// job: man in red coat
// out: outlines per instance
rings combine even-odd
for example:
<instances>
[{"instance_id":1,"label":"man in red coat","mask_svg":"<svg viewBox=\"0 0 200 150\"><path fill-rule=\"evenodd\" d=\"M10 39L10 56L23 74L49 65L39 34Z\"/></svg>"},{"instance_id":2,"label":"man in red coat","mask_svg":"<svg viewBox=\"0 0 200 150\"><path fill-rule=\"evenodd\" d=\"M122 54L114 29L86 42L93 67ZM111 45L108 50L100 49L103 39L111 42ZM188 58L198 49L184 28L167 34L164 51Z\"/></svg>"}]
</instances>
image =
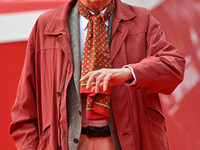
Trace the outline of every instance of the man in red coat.
<instances>
[{"instance_id":1,"label":"man in red coat","mask_svg":"<svg viewBox=\"0 0 200 150\"><path fill-rule=\"evenodd\" d=\"M158 93L170 94L183 79L185 61L177 52L176 48L166 41L163 33L158 22L147 9L132 6L122 3L118 0L70 0L63 6L45 13L39 17L31 33L28 43L25 61L15 103L12 110L12 121L10 129L10 133L14 139L18 149L40 150L45 149L55 150L80 149L110 150L113 149L136 150L169 150L166 134L165 120L162 113L162 109Z\"/></svg>"}]
</instances>

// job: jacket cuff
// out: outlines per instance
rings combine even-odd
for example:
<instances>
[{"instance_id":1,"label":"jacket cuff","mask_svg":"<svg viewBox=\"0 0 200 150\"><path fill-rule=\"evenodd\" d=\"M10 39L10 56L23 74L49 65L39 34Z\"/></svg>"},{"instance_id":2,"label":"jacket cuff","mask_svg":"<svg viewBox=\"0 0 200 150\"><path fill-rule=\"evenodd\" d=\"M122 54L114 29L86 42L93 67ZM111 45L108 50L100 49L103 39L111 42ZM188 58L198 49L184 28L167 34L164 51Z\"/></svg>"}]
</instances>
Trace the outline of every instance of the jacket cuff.
<instances>
[{"instance_id":1,"label":"jacket cuff","mask_svg":"<svg viewBox=\"0 0 200 150\"><path fill-rule=\"evenodd\" d=\"M133 76L133 79L125 81L124 84L127 86L133 86L137 84L137 81L136 76L134 72L133 68L128 65L124 65L126 66L123 66L123 68L130 68Z\"/></svg>"}]
</instances>

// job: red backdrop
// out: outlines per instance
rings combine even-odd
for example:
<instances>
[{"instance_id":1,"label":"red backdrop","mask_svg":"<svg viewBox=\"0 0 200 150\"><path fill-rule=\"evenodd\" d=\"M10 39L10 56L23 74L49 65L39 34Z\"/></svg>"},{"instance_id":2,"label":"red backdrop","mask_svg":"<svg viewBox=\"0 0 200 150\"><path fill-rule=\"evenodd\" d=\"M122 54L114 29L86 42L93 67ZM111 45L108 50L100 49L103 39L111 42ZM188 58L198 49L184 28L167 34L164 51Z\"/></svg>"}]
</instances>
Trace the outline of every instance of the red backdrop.
<instances>
[{"instance_id":1,"label":"red backdrop","mask_svg":"<svg viewBox=\"0 0 200 150\"><path fill-rule=\"evenodd\" d=\"M158 7L152 11L153 15L160 21L163 30L165 31L167 39L174 44L182 55L186 57L187 63L185 73L184 80L179 87L175 90L171 96L165 96L161 95L167 121L167 125L169 141L170 146L171 150L200 150L200 116L199 118L200 110L199 108L200 104L200 0L167 0Z\"/></svg>"},{"instance_id":2,"label":"red backdrop","mask_svg":"<svg viewBox=\"0 0 200 150\"><path fill-rule=\"evenodd\" d=\"M200 126L200 121L199 117L200 109L199 110L200 101L200 53L200 0L166 0L152 11L153 15L159 20L168 40L174 44L182 55L186 57L187 61L185 76L184 82L175 90L171 96L161 95L163 106L165 113L167 124L169 143L171 150L200 150L200 130L198 129ZM9 125L11 120L10 111L15 99L17 87L23 64L26 45L26 41L23 42L5 43L0 44L0 99L1 97L0 106L0 114L1 122L0 126L1 132L0 137L1 145L1 149L15 150L14 142L9 135ZM30 1L26 2L0 2L0 13L4 13L20 11L47 9L59 6L65 2L63 1Z\"/></svg>"}]
</instances>

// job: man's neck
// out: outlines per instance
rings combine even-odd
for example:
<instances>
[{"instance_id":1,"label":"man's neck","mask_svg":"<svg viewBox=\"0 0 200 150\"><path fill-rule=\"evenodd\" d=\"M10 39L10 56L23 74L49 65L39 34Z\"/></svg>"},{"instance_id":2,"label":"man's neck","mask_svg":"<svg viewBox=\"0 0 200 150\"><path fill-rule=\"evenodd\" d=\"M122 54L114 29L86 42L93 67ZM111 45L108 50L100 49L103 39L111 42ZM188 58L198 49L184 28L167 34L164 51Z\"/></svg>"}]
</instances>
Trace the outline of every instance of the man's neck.
<instances>
[{"instance_id":1,"label":"man's neck","mask_svg":"<svg viewBox=\"0 0 200 150\"><path fill-rule=\"evenodd\" d=\"M96 14L98 14L105 8L110 4L111 0L80 0L80 2L90 10Z\"/></svg>"}]
</instances>

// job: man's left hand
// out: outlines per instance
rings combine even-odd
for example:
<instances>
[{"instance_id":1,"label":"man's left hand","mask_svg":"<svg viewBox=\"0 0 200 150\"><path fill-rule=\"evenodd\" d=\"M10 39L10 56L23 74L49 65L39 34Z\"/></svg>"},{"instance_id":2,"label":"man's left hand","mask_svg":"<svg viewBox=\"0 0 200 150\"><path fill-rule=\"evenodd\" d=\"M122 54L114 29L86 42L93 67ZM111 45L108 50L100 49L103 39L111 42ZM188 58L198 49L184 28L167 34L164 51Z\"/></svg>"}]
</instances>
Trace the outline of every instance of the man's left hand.
<instances>
[{"instance_id":1,"label":"man's left hand","mask_svg":"<svg viewBox=\"0 0 200 150\"><path fill-rule=\"evenodd\" d=\"M92 82L96 82L95 86L90 90L93 92L98 93L100 88L102 89L103 87L103 91L106 91L109 86L114 86L122 82L133 79L133 76L130 68L127 68L111 69L104 68L96 71L92 71L86 74L85 76L80 79L80 81L88 80L87 82L86 89L88 89L91 85Z\"/></svg>"}]
</instances>

